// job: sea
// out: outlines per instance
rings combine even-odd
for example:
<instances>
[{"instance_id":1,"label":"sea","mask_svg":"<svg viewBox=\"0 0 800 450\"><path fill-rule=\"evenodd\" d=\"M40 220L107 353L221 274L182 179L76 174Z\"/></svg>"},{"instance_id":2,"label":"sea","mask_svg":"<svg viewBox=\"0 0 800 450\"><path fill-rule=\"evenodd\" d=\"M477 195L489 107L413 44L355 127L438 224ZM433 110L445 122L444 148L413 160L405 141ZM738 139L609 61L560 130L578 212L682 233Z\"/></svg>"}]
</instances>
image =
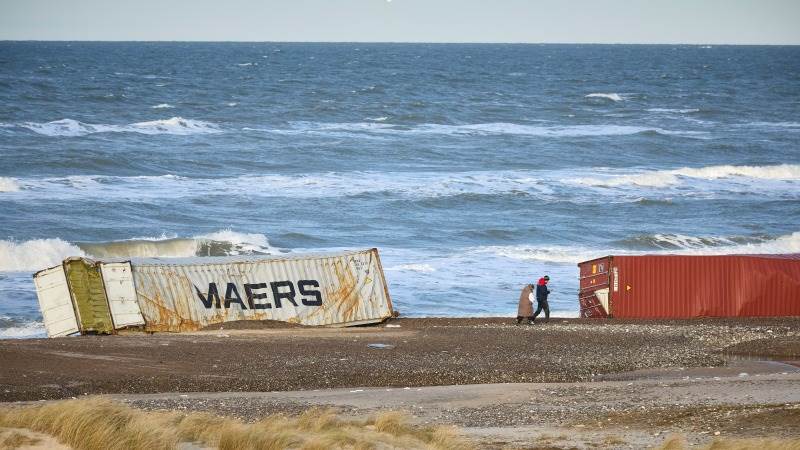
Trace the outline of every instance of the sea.
<instances>
[{"instance_id":1,"label":"sea","mask_svg":"<svg viewBox=\"0 0 800 450\"><path fill-rule=\"evenodd\" d=\"M515 316L521 286L550 275L553 316L577 317L578 262L611 254L707 254L800 252L800 46L280 43L0 42L0 338L31 338L45 335L31 274L71 256L102 257L259 255L379 247L392 300L402 316Z\"/></svg>"}]
</instances>

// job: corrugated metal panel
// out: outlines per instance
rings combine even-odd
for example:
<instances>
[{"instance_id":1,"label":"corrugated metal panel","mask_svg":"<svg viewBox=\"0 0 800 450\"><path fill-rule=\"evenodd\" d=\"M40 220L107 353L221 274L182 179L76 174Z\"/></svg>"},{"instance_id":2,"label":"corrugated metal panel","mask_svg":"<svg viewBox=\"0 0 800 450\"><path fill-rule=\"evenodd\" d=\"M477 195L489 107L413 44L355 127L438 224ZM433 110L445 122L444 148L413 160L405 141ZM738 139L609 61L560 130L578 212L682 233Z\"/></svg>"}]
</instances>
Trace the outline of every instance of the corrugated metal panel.
<instances>
[{"instance_id":1,"label":"corrugated metal panel","mask_svg":"<svg viewBox=\"0 0 800 450\"><path fill-rule=\"evenodd\" d=\"M266 258L217 258L207 261L194 259L192 265L165 260L133 260L132 265L137 297L148 331L182 331L195 330L211 324L237 320L276 320L311 325L327 325L342 326L380 321L392 315L392 307L377 249L363 251L309 256L297 255Z\"/></svg>"},{"instance_id":2,"label":"corrugated metal panel","mask_svg":"<svg viewBox=\"0 0 800 450\"><path fill-rule=\"evenodd\" d=\"M607 317L609 313L609 290L611 279L610 275L611 267L611 257L604 257L584 262L579 264L579 296L580 316L596 318Z\"/></svg>"},{"instance_id":3,"label":"corrugated metal panel","mask_svg":"<svg viewBox=\"0 0 800 450\"><path fill-rule=\"evenodd\" d=\"M34 281L45 327L49 337L67 336L79 331L77 319L73 306L63 266L59 265L36 273L34 277Z\"/></svg>"},{"instance_id":4,"label":"corrugated metal panel","mask_svg":"<svg viewBox=\"0 0 800 450\"><path fill-rule=\"evenodd\" d=\"M67 280L80 327L82 333L92 332L109 334L113 332L113 323L111 317L101 274L96 264L80 258L69 258L63 262Z\"/></svg>"},{"instance_id":5,"label":"corrugated metal panel","mask_svg":"<svg viewBox=\"0 0 800 450\"><path fill-rule=\"evenodd\" d=\"M641 256L613 256L611 270L610 315L620 318L664 318L762 316L800 316L800 260L792 255L731 255L709 256L645 255ZM590 262L580 264L582 269Z\"/></svg>"},{"instance_id":6,"label":"corrugated metal panel","mask_svg":"<svg viewBox=\"0 0 800 450\"><path fill-rule=\"evenodd\" d=\"M132 326L141 326L145 323L140 310L135 291L131 266L129 262L121 263L99 263L101 273L110 311L113 321L115 330Z\"/></svg>"}]
</instances>

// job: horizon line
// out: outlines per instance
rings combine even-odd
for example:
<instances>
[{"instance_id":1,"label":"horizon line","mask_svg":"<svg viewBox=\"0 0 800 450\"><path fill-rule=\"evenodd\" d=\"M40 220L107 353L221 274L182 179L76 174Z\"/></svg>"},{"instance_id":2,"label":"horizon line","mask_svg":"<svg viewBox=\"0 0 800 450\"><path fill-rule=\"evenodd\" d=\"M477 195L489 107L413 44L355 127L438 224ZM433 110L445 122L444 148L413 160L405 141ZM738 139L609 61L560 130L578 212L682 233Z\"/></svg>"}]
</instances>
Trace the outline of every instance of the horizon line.
<instances>
[{"instance_id":1,"label":"horizon line","mask_svg":"<svg viewBox=\"0 0 800 450\"><path fill-rule=\"evenodd\" d=\"M438 45L457 45L461 44L474 45L620 45L661 46L800 46L800 43L726 43L704 42L572 42L538 42L516 41L349 41L279 40L171 40L165 39L149 40L109 39L105 40L91 39L0 39L0 42L60 42L67 43L71 42L84 43L239 43L262 44L415 44Z\"/></svg>"}]
</instances>

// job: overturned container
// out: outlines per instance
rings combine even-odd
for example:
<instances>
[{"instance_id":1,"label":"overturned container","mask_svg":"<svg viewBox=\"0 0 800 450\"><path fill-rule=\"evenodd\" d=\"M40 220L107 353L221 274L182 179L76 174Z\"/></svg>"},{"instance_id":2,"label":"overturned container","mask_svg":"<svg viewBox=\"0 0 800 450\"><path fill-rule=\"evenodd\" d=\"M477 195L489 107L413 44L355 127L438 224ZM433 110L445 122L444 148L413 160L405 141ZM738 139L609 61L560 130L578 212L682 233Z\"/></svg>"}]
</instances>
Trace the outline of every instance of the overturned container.
<instances>
[{"instance_id":1,"label":"overturned container","mask_svg":"<svg viewBox=\"0 0 800 450\"><path fill-rule=\"evenodd\" d=\"M184 258L140 258L127 261L95 261L84 258L68 258L61 265L35 273L34 278L47 332L50 337L81 333L112 333L121 328L140 327L147 331L192 331L217 323L242 320L274 320L307 325L348 326L379 322L393 315L392 306L377 249L337 253L267 256Z\"/></svg>"},{"instance_id":2,"label":"overturned container","mask_svg":"<svg viewBox=\"0 0 800 450\"><path fill-rule=\"evenodd\" d=\"M704 256L664 255L609 256L579 263L579 300L581 317L652 318L731 317L766 316L800 316L800 254L776 255L726 255Z\"/></svg>"}]
</instances>

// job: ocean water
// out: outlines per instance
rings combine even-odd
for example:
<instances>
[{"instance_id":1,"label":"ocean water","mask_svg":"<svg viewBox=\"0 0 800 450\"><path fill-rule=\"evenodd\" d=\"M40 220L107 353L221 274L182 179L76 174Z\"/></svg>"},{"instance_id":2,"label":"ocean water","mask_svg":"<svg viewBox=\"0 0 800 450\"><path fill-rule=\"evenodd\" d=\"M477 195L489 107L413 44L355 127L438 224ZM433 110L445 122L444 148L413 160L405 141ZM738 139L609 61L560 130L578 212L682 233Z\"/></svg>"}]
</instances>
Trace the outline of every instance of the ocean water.
<instances>
[{"instance_id":1,"label":"ocean water","mask_svg":"<svg viewBox=\"0 0 800 450\"><path fill-rule=\"evenodd\" d=\"M32 337L44 335L31 274L70 256L168 256L257 254L379 247L395 306L406 316L514 315L520 285L550 274L554 315L577 316L577 262L607 254L800 252L800 47L673 46L200 43L0 43L0 337Z\"/></svg>"}]
</instances>

